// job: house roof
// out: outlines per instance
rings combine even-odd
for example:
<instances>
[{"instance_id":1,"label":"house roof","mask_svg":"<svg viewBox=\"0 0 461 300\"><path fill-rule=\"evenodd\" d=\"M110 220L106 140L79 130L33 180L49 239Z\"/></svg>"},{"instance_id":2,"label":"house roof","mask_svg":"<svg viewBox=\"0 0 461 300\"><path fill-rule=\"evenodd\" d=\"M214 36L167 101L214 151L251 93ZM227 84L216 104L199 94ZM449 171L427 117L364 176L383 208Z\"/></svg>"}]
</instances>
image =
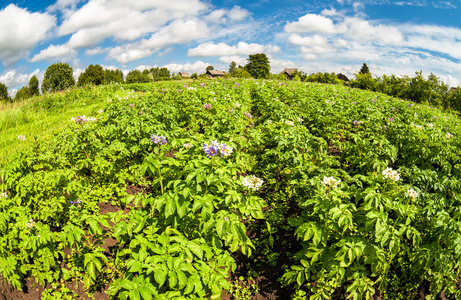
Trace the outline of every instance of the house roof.
<instances>
[{"instance_id":1,"label":"house roof","mask_svg":"<svg viewBox=\"0 0 461 300\"><path fill-rule=\"evenodd\" d=\"M190 77L190 74L187 72L179 72L179 75L182 77Z\"/></svg>"},{"instance_id":2,"label":"house roof","mask_svg":"<svg viewBox=\"0 0 461 300\"><path fill-rule=\"evenodd\" d=\"M349 80L346 76L341 73L340 73L336 75L338 79L345 81L349 81Z\"/></svg>"},{"instance_id":3,"label":"house roof","mask_svg":"<svg viewBox=\"0 0 461 300\"><path fill-rule=\"evenodd\" d=\"M458 89L460 89L460 87L454 87L450 88L449 92L453 92L457 90Z\"/></svg>"},{"instance_id":4,"label":"house roof","mask_svg":"<svg viewBox=\"0 0 461 300\"><path fill-rule=\"evenodd\" d=\"M292 75L299 70L296 68L285 68L281 73L281 74L286 73L286 74L291 76Z\"/></svg>"},{"instance_id":5,"label":"house roof","mask_svg":"<svg viewBox=\"0 0 461 300\"><path fill-rule=\"evenodd\" d=\"M224 72L222 71L212 70L208 70L207 73L213 76L223 76L224 74Z\"/></svg>"}]
</instances>

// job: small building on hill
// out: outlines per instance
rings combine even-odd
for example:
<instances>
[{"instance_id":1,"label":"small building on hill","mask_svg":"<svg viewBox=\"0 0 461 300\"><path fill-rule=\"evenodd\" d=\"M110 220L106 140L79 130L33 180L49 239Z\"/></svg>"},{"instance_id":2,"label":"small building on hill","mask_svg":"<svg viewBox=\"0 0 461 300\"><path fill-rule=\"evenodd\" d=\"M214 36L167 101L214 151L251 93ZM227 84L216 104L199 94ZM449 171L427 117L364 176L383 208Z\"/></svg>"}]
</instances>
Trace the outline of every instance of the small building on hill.
<instances>
[{"instance_id":1,"label":"small building on hill","mask_svg":"<svg viewBox=\"0 0 461 300\"><path fill-rule=\"evenodd\" d=\"M218 78L223 77L225 73L223 71L211 70L207 70L206 75L210 78Z\"/></svg>"},{"instance_id":2,"label":"small building on hill","mask_svg":"<svg viewBox=\"0 0 461 300\"><path fill-rule=\"evenodd\" d=\"M182 78L190 78L190 74L187 72L179 72L179 74L181 77Z\"/></svg>"},{"instance_id":3,"label":"small building on hill","mask_svg":"<svg viewBox=\"0 0 461 300\"><path fill-rule=\"evenodd\" d=\"M346 76L341 73L340 73L336 75L338 79L339 79L347 83L349 82L349 80Z\"/></svg>"},{"instance_id":4,"label":"small building on hill","mask_svg":"<svg viewBox=\"0 0 461 300\"><path fill-rule=\"evenodd\" d=\"M297 68L286 68L279 74L285 74L289 80L292 80L294 78L295 74L298 70Z\"/></svg>"}]
</instances>

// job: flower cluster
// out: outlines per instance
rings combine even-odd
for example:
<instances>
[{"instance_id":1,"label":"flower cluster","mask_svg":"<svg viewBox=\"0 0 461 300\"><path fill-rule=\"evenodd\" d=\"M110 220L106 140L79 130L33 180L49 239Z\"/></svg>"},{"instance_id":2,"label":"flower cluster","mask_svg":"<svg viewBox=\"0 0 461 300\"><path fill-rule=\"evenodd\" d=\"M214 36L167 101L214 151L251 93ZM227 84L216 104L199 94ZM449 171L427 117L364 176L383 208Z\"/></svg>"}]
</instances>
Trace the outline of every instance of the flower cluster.
<instances>
[{"instance_id":1,"label":"flower cluster","mask_svg":"<svg viewBox=\"0 0 461 300\"><path fill-rule=\"evenodd\" d=\"M325 100L325 103L329 104L333 104L332 105L336 103L333 101Z\"/></svg>"},{"instance_id":2,"label":"flower cluster","mask_svg":"<svg viewBox=\"0 0 461 300\"><path fill-rule=\"evenodd\" d=\"M25 136L23 135L19 135L18 138L18 140L23 141L25 141Z\"/></svg>"},{"instance_id":3,"label":"flower cluster","mask_svg":"<svg viewBox=\"0 0 461 300\"><path fill-rule=\"evenodd\" d=\"M272 124L272 120L267 120L267 124Z\"/></svg>"},{"instance_id":4,"label":"flower cluster","mask_svg":"<svg viewBox=\"0 0 461 300\"><path fill-rule=\"evenodd\" d=\"M365 122L361 121L354 120L353 123L356 127L357 126L363 125L363 123Z\"/></svg>"},{"instance_id":5,"label":"flower cluster","mask_svg":"<svg viewBox=\"0 0 461 300\"><path fill-rule=\"evenodd\" d=\"M290 126L294 126L294 122L292 121L285 121L286 124Z\"/></svg>"},{"instance_id":6,"label":"flower cluster","mask_svg":"<svg viewBox=\"0 0 461 300\"><path fill-rule=\"evenodd\" d=\"M434 125L431 123L427 123L426 125L428 126L426 127L433 128Z\"/></svg>"},{"instance_id":7,"label":"flower cluster","mask_svg":"<svg viewBox=\"0 0 461 300\"><path fill-rule=\"evenodd\" d=\"M390 123L394 122L394 118L389 117L388 120Z\"/></svg>"},{"instance_id":8,"label":"flower cluster","mask_svg":"<svg viewBox=\"0 0 461 300\"><path fill-rule=\"evenodd\" d=\"M450 133L448 131L445 135L446 138L450 138L454 136Z\"/></svg>"},{"instance_id":9,"label":"flower cluster","mask_svg":"<svg viewBox=\"0 0 461 300\"><path fill-rule=\"evenodd\" d=\"M210 158L216 156L219 152L221 157L225 157L230 156L233 150L233 148L226 145L225 143L221 142L221 144L219 144L216 139L215 141L210 141L210 144L203 144L202 148L208 158Z\"/></svg>"},{"instance_id":10,"label":"flower cluster","mask_svg":"<svg viewBox=\"0 0 461 300\"><path fill-rule=\"evenodd\" d=\"M252 190L253 191L258 191L263 183L264 182L262 179L252 175L249 176L245 177L242 182L243 186L244 186Z\"/></svg>"},{"instance_id":11,"label":"flower cluster","mask_svg":"<svg viewBox=\"0 0 461 300\"><path fill-rule=\"evenodd\" d=\"M252 116L249 112L244 111L243 113L245 117L249 119L253 117Z\"/></svg>"},{"instance_id":12,"label":"flower cluster","mask_svg":"<svg viewBox=\"0 0 461 300\"><path fill-rule=\"evenodd\" d=\"M7 198L8 197L7 192L4 192L0 193L0 198Z\"/></svg>"},{"instance_id":13,"label":"flower cluster","mask_svg":"<svg viewBox=\"0 0 461 300\"><path fill-rule=\"evenodd\" d=\"M204 104L203 107L206 111L207 110L211 109L211 104Z\"/></svg>"},{"instance_id":14,"label":"flower cluster","mask_svg":"<svg viewBox=\"0 0 461 300\"><path fill-rule=\"evenodd\" d=\"M93 117L87 117L84 115L80 116L79 116L71 118L70 121L75 122L77 124L82 125L90 121L95 122L97 119Z\"/></svg>"},{"instance_id":15,"label":"flower cluster","mask_svg":"<svg viewBox=\"0 0 461 300\"><path fill-rule=\"evenodd\" d=\"M400 179L400 175L395 171L388 167L382 173L385 179L392 179L394 181L398 181Z\"/></svg>"},{"instance_id":16,"label":"flower cluster","mask_svg":"<svg viewBox=\"0 0 461 300\"><path fill-rule=\"evenodd\" d=\"M297 121L301 123L305 120L303 119L298 117L297 120Z\"/></svg>"},{"instance_id":17,"label":"flower cluster","mask_svg":"<svg viewBox=\"0 0 461 300\"><path fill-rule=\"evenodd\" d=\"M238 108L242 105L241 104L237 102L238 103L233 103L233 106L237 108Z\"/></svg>"},{"instance_id":18,"label":"flower cluster","mask_svg":"<svg viewBox=\"0 0 461 300\"><path fill-rule=\"evenodd\" d=\"M26 223L26 225L30 230L33 226L34 228L35 223L33 219L29 219Z\"/></svg>"},{"instance_id":19,"label":"flower cluster","mask_svg":"<svg viewBox=\"0 0 461 300\"><path fill-rule=\"evenodd\" d=\"M412 198L412 199L416 199L418 195L416 191L413 189L408 189L405 193L406 196Z\"/></svg>"},{"instance_id":20,"label":"flower cluster","mask_svg":"<svg viewBox=\"0 0 461 300\"><path fill-rule=\"evenodd\" d=\"M187 144L183 144L183 147L187 149L190 149L194 146L192 144L186 143Z\"/></svg>"},{"instance_id":21,"label":"flower cluster","mask_svg":"<svg viewBox=\"0 0 461 300\"><path fill-rule=\"evenodd\" d=\"M100 114L104 113L103 112L103 109L101 109L97 112Z\"/></svg>"},{"instance_id":22,"label":"flower cluster","mask_svg":"<svg viewBox=\"0 0 461 300\"><path fill-rule=\"evenodd\" d=\"M167 140L165 136L162 136L152 135L150 139L151 143L163 145L167 143Z\"/></svg>"},{"instance_id":23,"label":"flower cluster","mask_svg":"<svg viewBox=\"0 0 461 300\"><path fill-rule=\"evenodd\" d=\"M333 189L337 189L337 187L341 181L339 180L337 180L333 177L328 177L324 176L322 183L325 188L331 187Z\"/></svg>"},{"instance_id":24,"label":"flower cluster","mask_svg":"<svg viewBox=\"0 0 461 300\"><path fill-rule=\"evenodd\" d=\"M81 199L76 200L78 201L72 201L71 199L70 204L74 205L77 204L81 204Z\"/></svg>"}]
</instances>

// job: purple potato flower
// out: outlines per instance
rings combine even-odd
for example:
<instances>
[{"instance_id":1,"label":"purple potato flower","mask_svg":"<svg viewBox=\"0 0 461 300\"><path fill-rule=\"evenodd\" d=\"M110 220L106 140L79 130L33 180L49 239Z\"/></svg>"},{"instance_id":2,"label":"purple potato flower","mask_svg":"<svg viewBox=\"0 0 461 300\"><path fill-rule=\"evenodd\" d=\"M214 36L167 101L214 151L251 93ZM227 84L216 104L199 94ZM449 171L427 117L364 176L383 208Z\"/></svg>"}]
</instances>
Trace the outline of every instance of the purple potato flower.
<instances>
[{"instance_id":1,"label":"purple potato flower","mask_svg":"<svg viewBox=\"0 0 461 300\"><path fill-rule=\"evenodd\" d=\"M152 135L150 139L151 143L163 145L167 143L167 140L165 136L162 136Z\"/></svg>"}]
</instances>

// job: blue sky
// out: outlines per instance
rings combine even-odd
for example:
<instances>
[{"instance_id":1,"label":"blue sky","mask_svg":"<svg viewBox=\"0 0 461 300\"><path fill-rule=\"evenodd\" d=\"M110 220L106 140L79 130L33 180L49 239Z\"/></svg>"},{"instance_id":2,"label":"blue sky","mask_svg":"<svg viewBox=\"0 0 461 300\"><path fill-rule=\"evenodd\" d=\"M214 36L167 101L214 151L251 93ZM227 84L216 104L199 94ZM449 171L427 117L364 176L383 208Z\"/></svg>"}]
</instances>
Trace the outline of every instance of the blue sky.
<instances>
[{"instance_id":1,"label":"blue sky","mask_svg":"<svg viewBox=\"0 0 461 300\"><path fill-rule=\"evenodd\" d=\"M68 62L73 68L75 78L90 64L99 64L106 68L121 68L125 73L136 68L166 67L175 73L181 71L203 73L209 64L220 70L227 70L231 61L244 65L249 54L265 52L271 63L271 73L279 73L284 67L295 67L307 73L322 72L344 73L351 78L365 61L375 77L384 74L411 75L420 70L426 76L433 72L450 86L459 86L461 79L461 0L445 1L415 0L336 0L328 1L310 0L261 0L257 1L225 0L218 1L208 0L40 0L2 0L0 4L0 82L6 84L11 94L28 83L31 76L37 75L41 83L46 67L55 62Z\"/></svg>"}]
</instances>

